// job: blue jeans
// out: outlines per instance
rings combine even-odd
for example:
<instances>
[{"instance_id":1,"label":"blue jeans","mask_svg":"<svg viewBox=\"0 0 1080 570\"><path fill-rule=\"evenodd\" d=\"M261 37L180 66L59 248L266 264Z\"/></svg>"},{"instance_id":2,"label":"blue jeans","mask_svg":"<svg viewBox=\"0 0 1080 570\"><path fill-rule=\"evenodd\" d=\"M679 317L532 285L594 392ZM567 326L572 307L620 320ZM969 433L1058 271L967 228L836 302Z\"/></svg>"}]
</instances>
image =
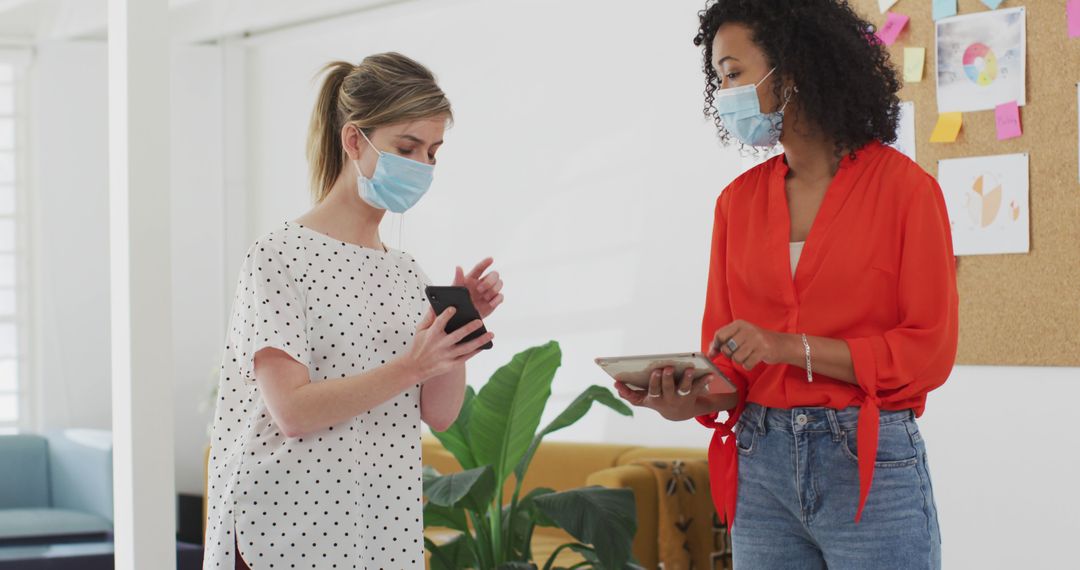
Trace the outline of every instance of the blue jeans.
<instances>
[{"instance_id":1,"label":"blue jeans","mask_svg":"<svg viewBox=\"0 0 1080 570\"><path fill-rule=\"evenodd\" d=\"M881 411L878 449L873 482L860 523L854 523L859 494L856 436L858 407L839 410L816 408L775 409L749 403L735 428L738 453L738 497L732 535L734 568L738 570L780 569L787 570L822 569L837 570L940 569L940 534L924 444L911 411Z\"/></svg>"}]
</instances>

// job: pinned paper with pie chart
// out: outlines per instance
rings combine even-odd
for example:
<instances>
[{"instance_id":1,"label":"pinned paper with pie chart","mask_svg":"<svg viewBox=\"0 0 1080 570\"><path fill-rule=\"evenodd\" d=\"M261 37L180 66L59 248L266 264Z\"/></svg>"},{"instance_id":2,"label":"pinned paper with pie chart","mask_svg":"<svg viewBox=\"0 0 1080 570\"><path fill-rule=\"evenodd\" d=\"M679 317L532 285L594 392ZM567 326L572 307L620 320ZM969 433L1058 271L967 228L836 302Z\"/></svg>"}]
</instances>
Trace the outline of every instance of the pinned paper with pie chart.
<instances>
[{"instance_id":1,"label":"pinned paper with pie chart","mask_svg":"<svg viewBox=\"0 0 1080 570\"><path fill-rule=\"evenodd\" d=\"M976 42L968 46L963 55L963 64L965 73L970 80L980 86L990 86L998 76L997 60L994 52L987 45L980 42Z\"/></svg>"},{"instance_id":2,"label":"pinned paper with pie chart","mask_svg":"<svg viewBox=\"0 0 1080 570\"><path fill-rule=\"evenodd\" d=\"M938 181L941 187L949 214L955 254L960 255L1027 253L1030 245L1028 169L1028 154L1012 154L944 160L939 161Z\"/></svg>"},{"instance_id":3,"label":"pinned paper with pie chart","mask_svg":"<svg viewBox=\"0 0 1080 570\"><path fill-rule=\"evenodd\" d=\"M1025 104L1026 12L1023 7L972 14L939 20L936 24L937 89L939 113L990 110L1001 104L1015 101L1021 106Z\"/></svg>"}]
</instances>

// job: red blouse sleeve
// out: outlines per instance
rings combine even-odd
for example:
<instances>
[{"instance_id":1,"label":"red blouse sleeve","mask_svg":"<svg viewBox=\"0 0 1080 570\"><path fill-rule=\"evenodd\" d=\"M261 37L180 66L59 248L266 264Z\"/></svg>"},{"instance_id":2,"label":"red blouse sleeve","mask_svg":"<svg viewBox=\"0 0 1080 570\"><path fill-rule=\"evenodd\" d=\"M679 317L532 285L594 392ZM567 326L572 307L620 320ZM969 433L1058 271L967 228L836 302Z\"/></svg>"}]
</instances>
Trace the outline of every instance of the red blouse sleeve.
<instances>
[{"instance_id":1,"label":"red blouse sleeve","mask_svg":"<svg viewBox=\"0 0 1080 570\"><path fill-rule=\"evenodd\" d=\"M706 301L702 323L701 342L702 352L707 354L716 331L734 320L730 303L726 272L727 225L726 220L730 204L731 185L721 193L716 202L710 259L707 283ZM738 381L737 376L741 376L730 359L722 354L712 359L715 365L734 382Z\"/></svg>"},{"instance_id":2,"label":"red blouse sleeve","mask_svg":"<svg viewBox=\"0 0 1080 570\"><path fill-rule=\"evenodd\" d=\"M706 427L714 430L708 453L711 495L720 521L730 526L733 522L737 500L737 468L738 464L733 434L733 428L745 405L747 382L746 377L736 369L730 359L721 354L716 356L713 361L717 368L735 384L739 394L738 405L728 415L724 421L718 421L719 413L713 413L697 417L697 421ZM702 352L707 354L716 330L734 320L731 307L726 275L727 249L727 216L730 205L732 185L721 193L716 203L704 315L702 322Z\"/></svg>"},{"instance_id":3,"label":"red blouse sleeve","mask_svg":"<svg viewBox=\"0 0 1080 570\"><path fill-rule=\"evenodd\" d=\"M857 381L871 400L877 400L892 393L901 392L907 397L928 392L944 383L954 365L958 339L958 301L955 258L953 252L949 219L940 187L932 177L925 175L925 182L912 186L913 197L904 221L897 284L900 323L882 334L845 339L850 349Z\"/></svg>"}]
</instances>

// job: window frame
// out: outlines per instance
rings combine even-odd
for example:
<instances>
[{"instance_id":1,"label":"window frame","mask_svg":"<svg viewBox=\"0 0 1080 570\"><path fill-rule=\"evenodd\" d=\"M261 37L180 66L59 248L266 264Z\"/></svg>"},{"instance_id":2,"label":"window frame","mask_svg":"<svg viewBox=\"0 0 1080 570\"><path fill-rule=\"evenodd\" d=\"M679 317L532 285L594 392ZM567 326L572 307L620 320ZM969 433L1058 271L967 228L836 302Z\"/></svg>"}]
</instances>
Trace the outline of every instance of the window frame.
<instances>
[{"instance_id":1,"label":"window frame","mask_svg":"<svg viewBox=\"0 0 1080 570\"><path fill-rule=\"evenodd\" d=\"M32 312L33 308L31 296L33 289L31 268L33 264L30 239L33 207L31 201L28 148L29 144L28 127L30 116L28 88L30 55L29 50L0 48L0 65L11 66L12 79L0 78L0 84L13 87L13 113L0 115L0 117L14 120L14 146L2 151L14 154L14 211L9 214L0 214L0 219L11 220L15 226L14 247L1 253L14 255L15 278L12 287L15 297L14 314L0 317L0 324L9 324L15 327L16 351L12 356L0 359L4 361L14 361L16 370L15 390L0 390L0 395L16 397L16 418L12 421L0 417L0 433L36 430L38 421L37 396L38 383L33 373L36 360Z\"/></svg>"}]
</instances>

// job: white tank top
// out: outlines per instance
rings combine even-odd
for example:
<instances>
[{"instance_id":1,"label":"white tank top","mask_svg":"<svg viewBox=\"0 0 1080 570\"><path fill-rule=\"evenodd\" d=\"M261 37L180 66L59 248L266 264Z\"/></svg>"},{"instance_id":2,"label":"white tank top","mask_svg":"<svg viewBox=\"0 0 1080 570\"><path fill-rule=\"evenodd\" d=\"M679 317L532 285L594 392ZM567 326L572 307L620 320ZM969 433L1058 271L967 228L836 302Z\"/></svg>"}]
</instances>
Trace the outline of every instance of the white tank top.
<instances>
[{"instance_id":1,"label":"white tank top","mask_svg":"<svg viewBox=\"0 0 1080 570\"><path fill-rule=\"evenodd\" d=\"M803 249L805 242L790 242L790 260L792 276L794 277L797 265Z\"/></svg>"}]
</instances>

